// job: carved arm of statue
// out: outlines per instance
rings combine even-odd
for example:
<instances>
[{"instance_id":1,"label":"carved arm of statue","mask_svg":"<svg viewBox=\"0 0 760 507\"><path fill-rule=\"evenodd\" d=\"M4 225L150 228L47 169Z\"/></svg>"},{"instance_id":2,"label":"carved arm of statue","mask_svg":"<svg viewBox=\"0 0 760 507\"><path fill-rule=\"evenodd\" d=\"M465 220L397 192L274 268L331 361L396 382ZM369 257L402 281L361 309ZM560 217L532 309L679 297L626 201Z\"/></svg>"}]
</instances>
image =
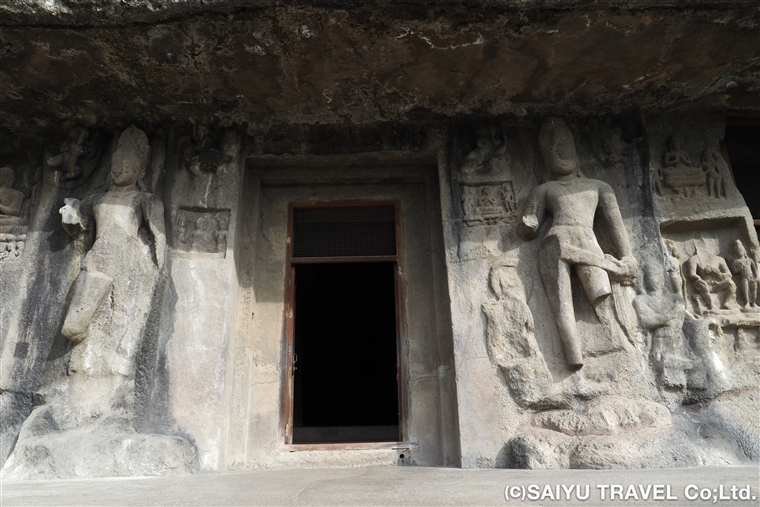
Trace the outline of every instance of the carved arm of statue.
<instances>
[{"instance_id":1,"label":"carved arm of statue","mask_svg":"<svg viewBox=\"0 0 760 507\"><path fill-rule=\"evenodd\" d=\"M518 225L518 235L525 240L531 240L537 237L540 227L545 218L546 213L545 202L545 187L541 185L532 190L525 207Z\"/></svg>"},{"instance_id":2,"label":"carved arm of statue","mask_svg":"<svg viewBox=\"0 0 760 507\"><path fill-rule=\"evenodd\" d=\"M697 272L698 262L696 258L692 256L683 266L684 274L688 280L689 280L693 283L695 288L700 291L708 290L708 284L701 278Z\"/></svg>"},{"instance_id":3,"label":"carved arm of statue","mask_svg":"<svg viewBox=\"0 0 760 507\"><path fill-rule=\"evenodd\" d=\"M159 268L163 267L165 256L166 244L164 210L162 202L157 196L150 194L144 194L141 205L144 220L148 226L154 238L156 259Z\"/></svg>"},{"instance_id":4,"label":"carved arm of statue","mask_svg":"<svg viewBox=\"0 0 760 507\"><path fill-rule=\"evenodd\" d=\"M718 257L719 261L718 266L719 271L721 280L732 280L732 274L727 265L726 261L722 257Z\"/></svg>"},{"instance_id":5,"label":"carved arm of statue","mask_svg":"<svg viewBox=\"0 0 760 507\"><path fill-rule=\"evenodd\" d=\"M621 276L626 279L635 277L638 270L637 261L633 255L631 247L625 227L613 189L605 183L600 187L599 198L599 211L605 223L608 227L608 233L613 247L621 265Z\"/></svg>"}]
</instances>

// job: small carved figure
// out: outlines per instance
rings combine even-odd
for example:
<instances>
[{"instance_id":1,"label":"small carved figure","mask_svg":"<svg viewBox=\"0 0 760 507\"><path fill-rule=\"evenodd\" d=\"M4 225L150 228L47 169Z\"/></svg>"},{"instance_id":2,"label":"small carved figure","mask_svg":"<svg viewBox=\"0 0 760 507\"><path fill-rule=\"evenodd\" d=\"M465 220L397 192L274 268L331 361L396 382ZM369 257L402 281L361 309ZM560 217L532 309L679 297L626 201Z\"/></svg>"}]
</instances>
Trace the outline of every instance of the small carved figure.
<instances>
[{"instance_id":1,"label":"small carved figure","mask_svg":"<svg viewBox=\"0 0 760 507\"><path fill-rule=\"evenodd\" d=\"M186 144L183 153L183 166L195 176L202 176L203 174L216 173L220 165L230 161L232 158L213 147L213 142L206 127L199 124L193 128L192 142Z\"/></svg>"},{"instance_id":2,"label":"small carved figure","mask_svg":"<svg viewBox=\"0 0 760 507\"><path fill-rule=\"evenodd\" d=\"M578 371L583 365L581 342L576 323L571 285L571 272L575 271L587 296L602 323L609 325L614 306L608 299L613 293L610 276L616 284L616 297L623 297L617 289L621 283L630 284L638 271L614 192L607 183L585 177L581 172L572 132L561 118L549 118L540 128L539 147L545 162L555 179L538 186L531 191L518 226L518 232L523 239L530 240L537 236L543 221L550 215L552 219L551 226L541 243L538 260L543 283L556 317L559 332L565 351L568 367ZM601 248L594 233L594 220L597 215L607 229L616 256L606 254ZM621 301L618 307L631 306ZM626 323L630 319L617 316Z\"/></svg>"},{"instance_id":3,"label":"small carved figure","mask_svg":"<svg viewBox=\"0 0 760 507\"><path fill-rule=\"evenodd\" d=\"M62 171L64 179L74 179L81 175L82 170L77 164L79 157L85 152L85 144L89 136L87 128L77 127L71 130L69 139L63 142L60 147L60 153L48 159L47 162L49 166L57 168Z\"/></svg>"},{"instance_id":4,"label":"small carved figure","mask_svg":"<svg viewBox=\"0 0 760 507\"><path fill-rule=\"evenodd\" d=\"M125 130L120 137L111 162L111 184L108 192L91 195L83 200L67 199L65 206L60 209L64 225L68 232L78 238L94 225L95 239L85 256L81 270L72 288L73 293L61 333L75 344L69 369L78 375L78 382L85 378L111 379L111 385L131 391L128 383L134 379L135 355L139 348L159 270L163 266L165 251L164 214L162 201L154 195L138 190L138 181L146 169L150 158L150 148L146 134L133 126ZM144 225L153 238L152 249L138 231ZM106 315L110 322L107 327L93 324L99 314ZM110 293L109 305L103 305Z\"/></svg>"},{"instance_id":5,"label":"small carved figure","mask_svg":"<svg viewBox=\"0 0 760 507\"><path fill-rule=\"evenodd\" d=\"M215 223L214 219L205 215L202 215L196 219L195 230L193 233L192 246L193 249L204 252L212 252L216 251L216 241L214 235Z\"/></svg>"},{"instance_id":6,"label":"small carved figure","mask_svg":"<svg viewBox=\"0 0 760 507\"><path fill-rule=\"evenodd\" d=\"M480 172L487 172L489 169L486 164L493 156L496 151L499 144L494 131L485 129L480 129L478 133L477 147L466 155L462 169L462 174L474 174Z\"/></svg>"},{"instance_id":7,"label":"small carved figure","mask_svg":"<svg viewBox=\"0 0 760 507\"><path fill-rule=\"evenodd\" d=\"M483 310L488 318L488 344L492 359L498 365L504 367L510 366L516 359L534 356L539 352L533 336L534 323L532 314L526 302L518 296L516 274L513 267L517 262L510 263L512 264L492 267L489 274L490 287L499 301L483 303Z\"/></svg>"},{"instance_id":8,"label":"small carved figure","mask_svg":"<svg viewBox=\"0 0 760 507\"><path fill-rule=\"evenodd\" d=\"M21 254L23 250L24 245L24 241L15 241L15 251L14 253L15 257L19 257Z\"/></svg>"},{"instance_id":9,"label":"small carved figure","mask_svg":"<svg viewBox=\"0 0 760 507\"><path fill-rule=\"evenodd\" d=\"M177 219L177 229L176 227L178 242L182 244L187 243L187 220L184 215L180 214Z\"/></svg>"},{"instance_id":10,"label":"small carved figure","mask_svg":"<svg viewBox=\"0 0 760 507\"><path fill-rule=\"evenodd\" d=\"M217 229L215 233L214 233L216 241L217 251L224 251L226 247L228 234L229 220L225 215L220 215L217 220Z\"/></svg>"},{"instance_id":11,"label":"small carved figure","mask_svg":"<svg viewBox=\"0 0 760 507\"><path fill-rule=\"evenodd\" d=\"M681 149L680 141L675 136L670 138L669 143L669 149L664 156L664 166L663 173L665 185L673 189L676 194L685 197L695 197L697 188L705 185L706 179L704 171L693 164L688 153Z\"/></svg>"},{"instance_id":12,"label":"small carved figure","mask_svg":"<svg viewBox=\"0 0 760 507\"><path fill-rule=\"evenodd\" d=\"M690 282L698 294L697 301L697 313L702 314L702 304L710 311L718 309L737 309L738 305L736 301L736 286L732 279L731 273L724 259L709 250L704 243L701 249L695 241L695 249L696 253L687 260L683 267L685 276ZM712 296L718 297L717 306Z\"/></svg>"},{"instance_id":13,"label":"small carved figure","mask_svg":"<svg viewBox=\"0 0 760 507\"><path fill-rule=\"evenodd\" d=\"M491 191L491 189L487 186L481 186L478 191L478 199L477 201L476 212L486 212L501 211L497 198Z\"/></svg>"},{"instance_id":14,"label":"small carved figure","mask_svg":"<svg viewBox=\"0 0 760 507\"><path fill-rule=\"evenodd\" d=\"M23 192L12 187L15 176L14 169L10 166L0 167L0 217L20 217L22 205L25 197Z\"/></svg>"},{"instance_id":15,"label":"small carved figure","mask_svg":"<svg viewBox=\"0 0 760 507\"><path fill-rule=\"evenodd\" d=\"M596 131L601 139L601 146L594 145L594 152L596 157L603 165L610 166L620 166L625 162L626 156L632 149L631 145L622 140L622 132L620 128L615 126L604 128L597 123Z\"/></svg>"},{"instance_id":16,"label":"small carved figure","mask_svg":"<svg viewBox=\"0 0 760 507\"><path fill-rule=\"evenodd\" d=\"M682 254L675 242L669 239L664 240L665 248L665 267L670 280L672 290L686 300L684 291L682 266L689 258Z\"/></svg>"},{"instance_id":17,"label":"small carved figure","mask_svg":"<svg viewBox=\"0 0 760 507\"><path fill-rule=\"evenodd\" d=\"M509 212L516 211L516 206L514 193L512 183L510 182L506 182L501 186L499 194L504 204L505 209Z\"/></svg>"},{"instance_id":18,"label":"small carved figure","mask_svg":"<svg viewBox=\"0 0 760 507\"><path fill-rule=\"evenodd\" d=\"M645 271L645 284L648 294L637 295L633 303L637 313L641 327L650 332L652 337L651 350L651 356L658 369L661 383L669 388L684 389L687 381L686 372L691 367L691 363L685 356L685 342L682 330L685 317L685 304L683 298L677 294L667 294L664 289L664 280L657 267L653 266Z\"/></svg>"},{"instance_id":19,"label":"small carved figure","mask_svg":"<svg viewBox=\"0 0 760 507\"><path fill-rule=\"evenodd\" d=\"M58 154L48 157L46 161L48 166L59 171L56 183L60 188L74 188L88 179L96 167L100 157L101 144L99 135L95 135L91 138L88 129L83 127L74 127L69 134L69 138L60 145Z\"/></svg>"},{"instance_id":20,"label":"small carved figure","mask_svg":"<svg viewBox=\"0 0 760 507\"><path fill-rule=\"evenodd\" d=\"M748 256L745 248L741 240L737 239L732 244L732 249L733 257L729 259L729 265L732 273L740 278L740 283L741 293L745 303L744 307L747 309L752 308L757 308L758 284L758 273L756 261Z\"/></svg>"},{"instance_id":21,"label":"small carved figure","mask_svg":"<svg viewBox=\"0 0 760 507\"><path fill-rule=\"evenodd\" d=\"M704 150L702 158L702 168L705 174L707 186L707 193L708 197L722 198L726 198L725 187L723 177L721 176L718 168L722 157L714 148L709 148Z\"/></svg>"}]
</instances>

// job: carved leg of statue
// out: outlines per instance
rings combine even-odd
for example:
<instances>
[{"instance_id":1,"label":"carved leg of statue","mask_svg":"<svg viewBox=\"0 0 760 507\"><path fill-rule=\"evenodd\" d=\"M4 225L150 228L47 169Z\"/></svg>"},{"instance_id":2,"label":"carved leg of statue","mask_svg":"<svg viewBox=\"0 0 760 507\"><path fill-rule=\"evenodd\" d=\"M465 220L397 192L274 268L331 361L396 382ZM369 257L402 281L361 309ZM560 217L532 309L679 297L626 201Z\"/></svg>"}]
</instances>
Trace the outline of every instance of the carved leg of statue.
<instances>
[{"instance_id":1,"label":"carved leg of statue","mask_svg":"<svg viewBox=\"0 0 760 507\"><path fill-rule=\"evenodd\" d=\"M62 334L74 343L79 343L87 337L90 324L94 315L112 288L113 278L100 272L82 269L73 286L73 296L61 330Z\"/></svg>"},{"instance_id":2,"label":"carved leg of statue","mask_svg":"<svg viewBox=\"0 0 760 507\"><path fill-rule=\"evenodd\" d=\"M749 280L749 289L750 303L751 307L757 307L758 285L758 280Z\"/></svg>"},{"instance_id":3,"label":"carved leg of statue","mask_svg":"<svg viewBox=\"0 0 760 507\"><path fill-rule=\"evenodd\" d=\"M576 324L572 295L570 272L570 265L560 259L560 252L558 240L552 237L543 242L539 255L539 266L543 283L554 312L561 341L562 341L569 369L578 371L583 365L583 360L581 344Z\"/></svg>"},{"instance_id":4,"label":"carved leg of statue","mask_svg":"<svg viewBox=\"0 0 760 507\"><path fill-rule=\"evenodd\" d=\"M718 296L720 300L720 307L724 309L738 309L738 304L736 301L736 296L737 288L735 283L731 280L725 280L716 287L718 290Z\"/></svg>"},{"instance_id":5,"label":"carved leg of statue","mask_svg":"<svg viewBox=\"0 0 760 507\"><path fill-rule=\"evenodd\" d=\"M745 276L741 280L741 293L743 298L745 302L744 307L749 308L752 300L750 298L749 281Z\"/></svg>"},{"instance_id":6,"label":"carved leg of statue","mask_svg":"<svg viewBox=\"0 0 760 507\"><path fill-rule=\"evenodd\" d=\"M695 283L695 287L701 297L702 301L705 305L707 310L712 310L714 305L713 306L712 294L710 288L707 284L701 285L696 285ZM701 305L699 305L699 312L701 315Z\"/></svg>"}]
</instances>

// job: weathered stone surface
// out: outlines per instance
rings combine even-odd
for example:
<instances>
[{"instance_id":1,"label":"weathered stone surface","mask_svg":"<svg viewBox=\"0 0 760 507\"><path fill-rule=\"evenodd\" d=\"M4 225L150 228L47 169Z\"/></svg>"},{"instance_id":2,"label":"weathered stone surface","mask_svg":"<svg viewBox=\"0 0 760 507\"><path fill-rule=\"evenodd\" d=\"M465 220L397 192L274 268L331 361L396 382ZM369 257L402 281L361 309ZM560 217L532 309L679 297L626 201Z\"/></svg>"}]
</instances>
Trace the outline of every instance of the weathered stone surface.
<instances>
[{"instance_id":1,"label":"weathered stone surface","mask_svg":"<svg viewBox=\"0 0 760 507\"><path fill-rule=\"evenodd\" d=\"M698 101L720 107L757 108L758 56L758 10L752 2L717 1L690 3L690 9L675 8L675 4L651 1L601 2L589 7L583 2L443 2L427 2L347 8L340 4L281 6L271 2L247 3L220 0L216 2L77 2L73 4L14 1L2 11L2 82L3 139L30 135L41 127L52 134L61 121L123 129L130 124L157 125L168 119L204 119L248 125L254 131L279 123L368 123L380 121L439 121L440 117L469 115L588 114L637 108L666 108Z\"/></svg>"},{"instance_id":2,"label":"weathered stone surface","mask_svg":"<svg viewBox=\"0 0 760 507\"><path fill-rule=\"evenodd\" d=\"M750 1L663 2L655 0L368 3L350 8L342 2L135 1L11 2L0 7L0 296L0 449L6 478L32 478L177 474L228 469L409 464L544 468L640 468L742 463L759 460L760 314L757 297L760 248L754 224L721 151L727 107L745 116L760 113L759 9ZM325 448L292 444L288 375L297 360L287 342L294 305L288 298L291 206L357 199L395 203L400 247L396 269L400 441Z\"/></svg>"},{"instance_id":3,"label":"weathered stone surface","mask_svg":"<svg viewBox=\"0 0 760 507\"><path fill-rule=\"evenodd\" d=\"M672 426L670 413L667 408L659 404L612 397L601 397L593 401L585 403L575 410L549 411L535 415L530 426L518 429L517 436L509 442L512 465L519 468L541 469L552 468L648 468L653 466L659 468L695 466L701 464L697 449L682 433Z\"/></svg>"}]
</instances>

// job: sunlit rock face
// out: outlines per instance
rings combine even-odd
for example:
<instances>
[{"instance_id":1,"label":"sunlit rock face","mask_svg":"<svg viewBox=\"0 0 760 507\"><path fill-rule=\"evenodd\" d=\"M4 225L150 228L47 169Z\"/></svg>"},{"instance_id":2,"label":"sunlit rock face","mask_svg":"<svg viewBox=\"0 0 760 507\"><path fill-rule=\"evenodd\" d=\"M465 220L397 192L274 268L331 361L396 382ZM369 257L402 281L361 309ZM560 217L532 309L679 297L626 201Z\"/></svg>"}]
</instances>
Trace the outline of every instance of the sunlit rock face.
<instances>
[{"instance_id":1,"label":"sunlit rock face","mask_svg":"<svg viewBox=\"0 0 760 507\"><path fill-rule=\"evenodd\" d=\"M390 465L544 468L634 468L737 464L760 460L758 389L760 382L760 243L737 174L760 158L750 143L733 152L725 127L753 129L760 114L760 11L753 1L692 2L688 9L657 0L457 2L382 3L197 1L45 2L9 0L0 11L0 449L3 479L28 479L181 474L251 468ZM299 328L299 291L313 283L300 277L293 247L297 209L345 211L337 224L358 224L351 211L388 211L395 251L370 260L391 264L393 296L383 303L397 319L388 334L396 401L389 424L310 426L303 413L307 391L299 377L320 363L335 365L321 373L355 390L341 405L358 407L379 398L363 364L381 360L361 346L376 331L360 328L372 319L351 315L350 345L316 361L299 347L310 333ZM381 297L373 281L343 279L358 291L336 297L336 316L357 299Z\"/></svg>"}]
</instances>

